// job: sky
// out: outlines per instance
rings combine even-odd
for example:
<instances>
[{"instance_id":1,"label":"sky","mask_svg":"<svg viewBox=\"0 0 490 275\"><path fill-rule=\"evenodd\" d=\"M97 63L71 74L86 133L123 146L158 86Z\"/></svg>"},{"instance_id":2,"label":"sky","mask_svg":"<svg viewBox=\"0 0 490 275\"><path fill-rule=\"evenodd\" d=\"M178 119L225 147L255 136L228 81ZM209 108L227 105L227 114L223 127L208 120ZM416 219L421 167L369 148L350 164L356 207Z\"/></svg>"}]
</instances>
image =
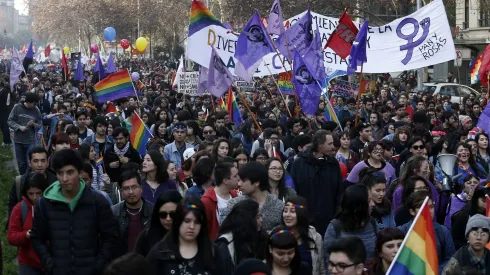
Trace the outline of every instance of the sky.
<instances>
[{"instance_id":1,"label":"sky","mask_svg":"<svg viewBox=\"0 0 490 275\"><path fill-rule=\"evenodd\" d=\"M25 0L14 0L14 6L18 11L19 9L19 13L23 15L27 15L28 11L27 10L27 6L25 4Z\"/></svg>"}]
</instances>

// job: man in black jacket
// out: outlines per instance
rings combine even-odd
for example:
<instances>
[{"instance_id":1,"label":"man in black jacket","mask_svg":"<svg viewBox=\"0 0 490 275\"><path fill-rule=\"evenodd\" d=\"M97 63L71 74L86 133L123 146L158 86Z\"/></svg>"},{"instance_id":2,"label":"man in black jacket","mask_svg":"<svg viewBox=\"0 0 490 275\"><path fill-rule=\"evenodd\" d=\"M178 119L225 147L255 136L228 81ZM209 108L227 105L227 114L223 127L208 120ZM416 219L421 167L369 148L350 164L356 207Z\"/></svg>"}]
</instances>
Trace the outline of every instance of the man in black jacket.
<instances>
[{"instance_id":1,"label":"man in black jacket","mask_svg":"<svg viewBox=\"0 0 490 275\"><path fill-rule=\"evenodd\" d=\"M80 153L71 149L64 149L55 153L52 159L52 166L56 173L58 180L45 190L42 198L38 201L34 213L33 226L30 238L32 245L47 273L54 275L97 275L102 273L105 266L112 259L112 250L117 238L115 221L108 201L100 194L89 189L80 178L80 172L83 167L83 161Z\"/></svg>"},{"instance_id":2,"label":"man in black jacket","mask_svg":"<svg viewBox=\"0 0 490 275\"><path fill-rule=\"evenodd\" d=\"M111 180L111 182L118 182L119 178L123 171L122 169L122 165L129 162L132 162L138 165L142 163L141 157L138 152L132 146L129 141L129 133L127 129L120 127L114 129L112 134L114 141L114 145L108 148L105 153L103 158L105 169Z\"/></svg>"},{"instance_id":3,"label":"man in black jacket","mask_svg":"<svg viewBox=\"0 0 490 275\"><path fill-rule=\"evenodd\" d=\"M319 234L323 236L330 221L334 216L340 201L340 196L344 190L342 180L339 163L334 157L335 153L335 148L333 144L333 136L327 130L319 130L312 136L312 148L304 152L299 153L298 157L295 159L291 168L291 176L296 187L297 194L305 198L308 202L308 214L313 226L314 226Z\"/></svg>"},{"instance_id":4,"label":"man in black jacket","mask_svg":"<svg viewBox=\"0 0 490 275\"><path fill-rule=\"evenodd\" d=\"M138 173L129 169L128 171L123 172L119 178L118 184L124 201L112 206L113 214L118 223L119 235L120 240L118 242L120 245L117 250L121 255L125 253L134 251L136 241L140 233L151 219L154 204L146 201L142 198L142 187L141 179Z\"/></svg>"}]
</instances>

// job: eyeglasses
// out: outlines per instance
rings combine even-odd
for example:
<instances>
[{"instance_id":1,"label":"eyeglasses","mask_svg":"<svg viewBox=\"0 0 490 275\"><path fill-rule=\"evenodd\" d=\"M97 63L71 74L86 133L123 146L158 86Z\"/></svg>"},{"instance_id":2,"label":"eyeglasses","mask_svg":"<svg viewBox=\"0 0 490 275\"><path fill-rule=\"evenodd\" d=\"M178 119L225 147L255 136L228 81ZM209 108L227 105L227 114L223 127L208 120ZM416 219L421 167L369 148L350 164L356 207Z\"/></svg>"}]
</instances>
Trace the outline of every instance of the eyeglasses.
<instances>
[{"instance_id":1,"label":"eyeglasses","mask_svg":"<svg viewBox=\"0 0 490 275\"><path fill-rule=\"evenodd\" d=\"M425 148L423 145L418 145L420 146L415 145L411 147L413 148L411 149L417 150L421 150Z\"/></svg>"},{"instance_id":2,"label":"eyeglasses","mask_svg":"<svg viewBox=\"0 0 490 275\"><path fill-rule=\"evenodd\" d=\"M488 237L490 235L489 232L484 232L486 231L480 232L474 230L470 232L470 234L471 236L476 238L477 237Z\"/></svg>"},{"instance_id":3,"label":"eyeglasses","mask_svg":"<svg viewBox=\"0 0 490 275\"><path fill-rule=\"evenodd\" d=\"M332 271L335 267L338 272L343 272L346 268L358 265L359 263L348 264L342 263L338 263L336 264L330 261L328 261L328 267L329 271Z\"/></svg>"},{"instance_id":4,"label":"eyeglasses","mask_svg":"<svg viewBox=\"0 0 490 275\"><path fill-rule=\"evenodd\" d=\"M133 192L140 188L140 186L139 185L136 185L132 186L128 186L122 187L122 190L125 192L133 191Z\"/></svg>"},{"instance_id":5,"label":"eyeglasses","mask_svg":"<svg viewBox=\"0 0 490 275\"><path fill-rule=\"evenodd\" d=\"M426 191L430 189L427 187L415 187L414 190L417 191Z\"/></svg>"},{"instance_id":6,"label":"eyeglasses","mask_svg":"<svg viewBox=\"0 0 490 275\"><path fill-rule=\"evenodd\" d=\"M282 172L283 170L283 168L279 167L271 167L268 169L274 172Z\"/></svg>"},{"instance_id":7,"label":"eyeglasses","mask_svg":"<svg viewBox=\"0 0 490 275\"><path fill-rule=\"evenodd\" d=\"M169 215L172 220L175 213L174 211L170 212L160 211L158 214L160 219L166 219Z\"/></svg>"}]
</instances>

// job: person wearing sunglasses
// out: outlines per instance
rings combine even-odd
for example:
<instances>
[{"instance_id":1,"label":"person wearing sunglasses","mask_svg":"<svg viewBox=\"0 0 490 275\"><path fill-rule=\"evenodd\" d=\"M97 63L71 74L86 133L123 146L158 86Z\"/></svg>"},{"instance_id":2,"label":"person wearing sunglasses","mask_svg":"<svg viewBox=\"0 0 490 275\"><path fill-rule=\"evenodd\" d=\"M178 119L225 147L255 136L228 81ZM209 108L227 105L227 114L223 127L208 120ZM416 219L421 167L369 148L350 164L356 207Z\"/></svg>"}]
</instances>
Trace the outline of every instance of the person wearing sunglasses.
<instances>
[{"instance_id":1,"label":"person wearing sunglasses","mask_svg":"<svg viewBox=\"0 0 490 275\"><path fill-rule=\"evenodd\" d=\"M141 232L149 221L153 210L153 203L146 201L142 196L142 182L138 173L132 170L129 170L122 173L119 179L118 183L123 201L113 206L112 209L114 216L118 222L119 236L120 240L118 242L119 246L117 251L122 254L133 251L138 237Z\"/></svg>"},{"instance_id":2,"label":"person wearing sunglasses","mask_svg":"<svg viewBox=\"0 0 490 275\"><path fill-rule=\"evenodd\" d=\"M171 228L172 226L173 220L177 206L183 199L182 195L176 190L168 190L160 195L155 203L154 210L146 227L139 235L136 243L134 251L146 257L153 246L162 239Z\"/></svg>"}]
</instances>

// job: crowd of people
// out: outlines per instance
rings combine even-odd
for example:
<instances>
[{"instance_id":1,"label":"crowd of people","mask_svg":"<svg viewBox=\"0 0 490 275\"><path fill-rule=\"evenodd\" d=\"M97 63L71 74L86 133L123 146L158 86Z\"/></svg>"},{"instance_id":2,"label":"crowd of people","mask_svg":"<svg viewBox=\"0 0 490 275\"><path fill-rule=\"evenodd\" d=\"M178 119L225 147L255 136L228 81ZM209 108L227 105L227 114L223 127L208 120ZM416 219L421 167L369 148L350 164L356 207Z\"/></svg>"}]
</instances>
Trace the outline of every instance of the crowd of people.
<instances>
[{"instance_id":1,"label":"crowd of people","mask_svg":"<svg viewBox=\"0 0 490 275\"><path fill-rule=\"evenodd\" d=\"M17 257L19 274L85 274L179 274L183 275L226 274L322 275L327 274L385 274L393 261L420 208L427 197L432 216L440 274L485 274L490 268L490 254L486 247L490 237L490 218L486 217L485 185L490 165L489 135L475 126L486 103L486 95L472 94L458 104L449 97L413 90L414 83L395 84L389 76L378 76L375 91L361 97L359 104L352 98L322 96L315 116L304 115L295 96L282 96L269 79L257 80L255 92L243 92L233 87L243 121L238 126L218 101L227 101L207 95L199 96L177 93L170 81L173 70L152 60L123 61L117 65L139 72L144 86L137 95L99 104L92 89L97 77L86 71L86 82L73 81L73 73L67 80L55 71L30 71L10 90L8 72L0 76L0 124L3 135L3 146L13 146L19 172L13 181L8 201L8 244L19 247ZM134 115L140 116L153 136L146 144L146 155L141 155L131 144L130 136ZM456 154L455 178L449 190L442 185L444 175L438 158L440 154ZM340 123L325 120L326 100L331 100Z\"/></svg>"}]
</instances>

